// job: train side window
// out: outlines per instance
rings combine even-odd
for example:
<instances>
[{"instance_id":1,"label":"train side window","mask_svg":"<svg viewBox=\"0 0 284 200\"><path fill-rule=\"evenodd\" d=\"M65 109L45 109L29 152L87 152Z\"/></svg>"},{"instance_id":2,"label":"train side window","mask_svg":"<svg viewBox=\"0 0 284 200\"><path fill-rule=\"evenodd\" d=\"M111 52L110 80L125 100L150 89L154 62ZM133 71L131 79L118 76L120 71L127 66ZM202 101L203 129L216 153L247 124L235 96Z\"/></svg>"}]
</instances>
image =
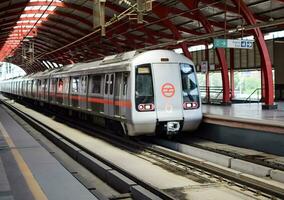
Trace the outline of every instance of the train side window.
<instances>
[{"instance_id":1,"label":"train side window","mask_svg":"<svg viewBox=\"0 0 284 200\"><path fill-rule=\"evenodd\" d=\"M69 92L69 83L70 79L71 78L67 77L63 79L63 93L68 94Z\"/></svg>"},{"instance_id":2,"label":"train side window","mask_svg":"<svg viewBox=\"0 0 284 200\"><path fill-rule=\"evenodd\" d=\"M72 81L71 90L72 93L78 93L79 91L79 77L72 77Z\"/></svg>"},{"instance_id":3,"label":"train side window","mask_svg":"<svg viewBox=\"0 0 284 200\"><path fill-rule=\"evenodd\" d=\"M58 81L57 87L58 85L57 89L57 93L62 93L63 91L63 82L62 78L59 78Z\"/></svg>"},{"instance_id":4,"label":"train side window","mask_svg":"<svg viewBox=\"0 0 284 200\"><path fill-rule=\"evenodd\" d=\"M113 93L114 77L114 74L111 74L110 77L110 81L109 85L110 89L110 95L114 94Z\"/></svg>"},{"instance_id":5,"label":"train side window","mask_svg":"<svg viewBox=\"0 0 284 200\"><path fill-rule=\"evenodd\" d=\"M29 94L32 92L32 88L33 80L30 80L26 82L28 83L27 90Z\"/></svg>"},{"instance_id":6,"label":"train side window","mask_svg":"<svg viewBox=\"0 0 284 200\"><path fill-rule=\"evenodd\" d=\"M47 79L44 79L42 86L42 91L45 92L46 91Z\"/></svg>"},{"instance_id":7,"label":"train side window","mask_svg":"<svg viewBox=\"0 0 284 200\"><path fill-rule=\"evenodd\" d=\"M35 96L37 91L37 80L32 80L31 84L32 82L31 89L32 96Z\"/></svg>"},{"instance_id":8,"label":"train side window","mask_svg":"<svg viewBox=\"0 0 284 200\"><path fill-rule=\"evenodd\" d=\"M57 78L53 78L52 80L51 78L50 85L50 92L54 94L56 93L56 88L58 79Z\"/></svg>"},{"instance_id":9,"label":"train side window","mask_svg":"<svg viewBox=\"0 0 284 200\"><path fill-rule=\"evenodd\" d=\"M86 94L87 90L86 91L87 87L87 76L82 76L81 79L81 92L82 94Z\"/></svg>"},{"instance_id":10,"label":"train side window","mask_svg":"<svg viewBox=\"0 0 284 200\"><path fill-rule=\"evenodd\" d=\"M30 92L33 93L34 88L34 84L35 80L32 80L28 83L30 84L29 89L30 87Z\"/></svg>"},{"instance_id":11,"label":"train side window","mask_svg":"<svg viewBox=\"0 0 284 200\"><path fill-rule=\"evenodd\" d=\"M128 83L128 79L129 73L123 73L123 96L126 96L127 95Z\"/></svg>"},{"instance_id":12,"label":"train side window","mask_svg":"<svg viewBox=\"0 0 284 200\"><path fill-rule=\"evenodd\" d=\"M109 93L108 92L109 80L109 76L110 75L106 74L105 83L105 94Z\"/></svg>"},{"instance_id":13,"label":"train side window","mask_svg":"<svg viewBox=\"0 0 284 200\"><path fill-rule=\"evenodd\" d=\"M21 89L22 95L24 92L24 85L25 87L24 82L23 80L21 83Z\"/></svg>"},{"instance_id":14,"label":"train side window","mask_svg":"<svg viewBox=\"0 0 284 200\"><path fill-rule=\"evenodd\" d=\"M95 93L97 94L101 93L101 88L102 76L100 75L94 75L96 76L92 76L91 79L92 80L91 83L92 83L91 86L91 93Z\"/></svg>"},{"instance_id":15,"label":"train side window","mask_svg":"<svg viewBox=\"0 0 284 200\"><path fill-rule=\"evenodd\" d=\"M38 80L38 90L42 89L41 88L42 82L41 80Z\"/></svg>"}]
</instances>

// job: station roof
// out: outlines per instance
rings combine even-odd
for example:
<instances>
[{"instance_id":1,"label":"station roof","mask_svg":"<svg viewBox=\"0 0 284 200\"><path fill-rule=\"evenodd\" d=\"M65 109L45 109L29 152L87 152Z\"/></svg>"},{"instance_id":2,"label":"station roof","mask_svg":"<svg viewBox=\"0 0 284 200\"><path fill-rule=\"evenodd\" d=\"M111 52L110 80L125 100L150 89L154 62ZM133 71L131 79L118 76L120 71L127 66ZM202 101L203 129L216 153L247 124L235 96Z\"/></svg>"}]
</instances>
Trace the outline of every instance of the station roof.
<instances>
[{"instance_id":1,"label":"station roof","mask_svg":"<svg viewBox=\"0 0 284 200\"><path fill-rule=\"evenodd\" d=\"M253 14L255 22L261 24L276 22L274 26L262 26L263 33L284 29L284 9L284 0L220 0L216 1L210 0L159 0L153 1L152 10L144 14L143 23L138 25L135 6L136 0L106 0L106 36L101 36L100 32L93 28L93 14L94 0L2 0L0 4L0 60L7 60L22 67L26 72L30 73L48 68L55 68L75 62L84 62L110 55L135 49L148 47L159 48L158 44L165 44L160 47L173 49L179 47L179 42L173 43L173 41L179 41L187 37L186 45L209 44L216 35L210 35L207 30L211 29L213 33L236 29L236 32L225 37L238 37L250 34L249 30L244 29L247 25L242 13L240 4L244 3ZM189 38L205 35L194 40ZM210 26L204 27L204 20Z\"/></svg>"}]
</instances>

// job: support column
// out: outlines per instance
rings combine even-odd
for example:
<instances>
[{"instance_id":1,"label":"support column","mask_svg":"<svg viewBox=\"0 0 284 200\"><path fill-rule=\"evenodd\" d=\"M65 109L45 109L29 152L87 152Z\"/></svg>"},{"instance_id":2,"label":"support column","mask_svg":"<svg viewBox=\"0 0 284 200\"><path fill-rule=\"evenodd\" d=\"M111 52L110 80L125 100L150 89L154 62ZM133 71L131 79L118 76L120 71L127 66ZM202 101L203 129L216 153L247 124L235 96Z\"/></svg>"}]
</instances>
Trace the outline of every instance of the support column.
<instances>
[{"instance_id":1,"label":"support column","mask_svg":"<svg viewBox=\"0 0 284 200\"><path fill-rule=\"evenodd\" d=\"M263 102L265 98L265 82L264 73L262 69L260 70L261 74L261 102Z\"/></svg>"},{"instance_id":2,"label":"support column","mask_svg":"<svg viewBox=\"0 0 284 200\"><path fill-rule=\"evenodd\" d=\"M235 67L234 62L234 49L230 49L230 82L231 96L230 98L232 102L232 100L235 96L235 91L234 76Z\"/></svg>"},{"instance_id":3,"label":"support column","mask_svg":"<svg viewBox=\"0 0 284 200\"><path fill-rule=\"evenodd\" d=\"M185 56L192 60L192 56L189 51L188 49L188 45L186 43L182 43L181 46L183 52Z\"/></svg>"},{"instance_id":4,"label":"support column","mask_svg":"<svg viewBox=\"0 0 284 200\"><path fill-rule=\"evenodd\" d=\"M210 103L210 79L208 78L210 78L209 74L210 76L209 65L209 53L208 44L204 45L206 46L205 53L205 59L208 63L208 68L205 75L206 89L206 95L207 103Z\"/></svg>"},{"instance_id":5,"label":"support column","mask_svg":"<svg viewBox=\"0 0 284 200\"><path fill-rule=\"evenodd\" d=\"M261 59L261 63L262 69L264 76L265 92L263 109L276 109L277 107L278 106L274 104L274 92L273 87L272 66L270 58L270 57L266 43L264 39L264 36L261 31L260 28L256 28L252 30L260 53ZM240 10L242 15L245 19L247 23L248 24L252 25L256 24L256 20L253 14L249 8L243 0L232 0L236 7L240 6Z\"/></svg>"},{"instance_id":6,"label":"support column","mask_svg":"<svg viewBox=\"0 0 284 200\"><path fill-rule=\"evenodd\" d=\"M226 61L225 53L224 49L217 48L216 51L218 57L219 63L221 67L222 80L223 88L223 99L222 103L225 105L230 105L230 98L229 94L230 86L228 72L228 65ZM210 33L214 32L214 30L208 20L207 20L206 16L204 16L201 11L195 8L198 8L198 4L200 0L190 0L192 1L186 0L180 0L188 9L193 10L194 10L192 14L194 14L202 24L206 32L206 33Z\"/></svg>"}]
</instances>

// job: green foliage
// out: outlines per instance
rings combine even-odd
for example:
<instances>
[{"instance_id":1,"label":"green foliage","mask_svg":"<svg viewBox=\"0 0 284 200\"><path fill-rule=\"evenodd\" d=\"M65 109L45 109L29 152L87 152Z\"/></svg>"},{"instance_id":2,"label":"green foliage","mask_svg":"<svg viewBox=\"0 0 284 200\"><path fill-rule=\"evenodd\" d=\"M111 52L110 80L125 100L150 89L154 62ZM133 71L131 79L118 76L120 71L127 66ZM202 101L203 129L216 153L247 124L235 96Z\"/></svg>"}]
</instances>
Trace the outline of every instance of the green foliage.
<instances>
[{"instance_id":1,"label":"green foliage","mask_svg":"<svg viewBox=\"0 0 284 200\"><path fill-rule=\"evenodd\" d=\"M251 94L258 88L261 88L261 82L260 71L252 71L240 72L238 71L234 73L234 78L235 90L236 98L240 98L241 99L246 98ZM210 81L210 86L211 88L218 87L222 88L222 79L221 72L211 72L209 77ZM205 74L203 73L198 73L197 77L198 77L199 84L200 86L204 86L206 85L205 80ZM259 97L260 90L258 94L258 92L255 93L254 98L259 98Z\"/></svg>"}]
</instances>

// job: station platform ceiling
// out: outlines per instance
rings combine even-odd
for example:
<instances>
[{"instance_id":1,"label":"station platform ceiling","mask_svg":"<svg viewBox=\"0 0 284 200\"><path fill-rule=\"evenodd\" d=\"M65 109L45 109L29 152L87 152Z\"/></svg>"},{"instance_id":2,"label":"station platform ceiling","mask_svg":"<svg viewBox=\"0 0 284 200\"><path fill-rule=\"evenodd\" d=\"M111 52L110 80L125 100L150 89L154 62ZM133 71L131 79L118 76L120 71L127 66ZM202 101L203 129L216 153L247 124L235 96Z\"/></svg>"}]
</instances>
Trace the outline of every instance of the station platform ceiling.
<instances>
[{"instance_id":1,"label":"station platform ceiling","mask_svg":"<svg viewBox=\"0 0 284 200\"><path fill-rule=\"evenodd\" d=\"M248 28L249 25L259 26L264 33L283 29L284 5L284 0L221 0L217 1L207 0L171 0L167 1L159 0L154 1L144 0L106 0L104 5L106 32L103 37L98 27L94 26L94 18L98 13L96 8L98 0L3 0L0 4L0 59L9 61L20 66L28 73L45 70L47 68L54 68L71 63L84 62L110 55L135 49L152 48L182 48L186 56L191 56L186 47L194 45L211 43L215 33L225 32L229 30L226 37L234 38L253 34L253 30ZM140 12L136 5L140 3L145 3L146 9ZM142 15L144 19L137 20Z\"/></svg>"}]
</instances>

